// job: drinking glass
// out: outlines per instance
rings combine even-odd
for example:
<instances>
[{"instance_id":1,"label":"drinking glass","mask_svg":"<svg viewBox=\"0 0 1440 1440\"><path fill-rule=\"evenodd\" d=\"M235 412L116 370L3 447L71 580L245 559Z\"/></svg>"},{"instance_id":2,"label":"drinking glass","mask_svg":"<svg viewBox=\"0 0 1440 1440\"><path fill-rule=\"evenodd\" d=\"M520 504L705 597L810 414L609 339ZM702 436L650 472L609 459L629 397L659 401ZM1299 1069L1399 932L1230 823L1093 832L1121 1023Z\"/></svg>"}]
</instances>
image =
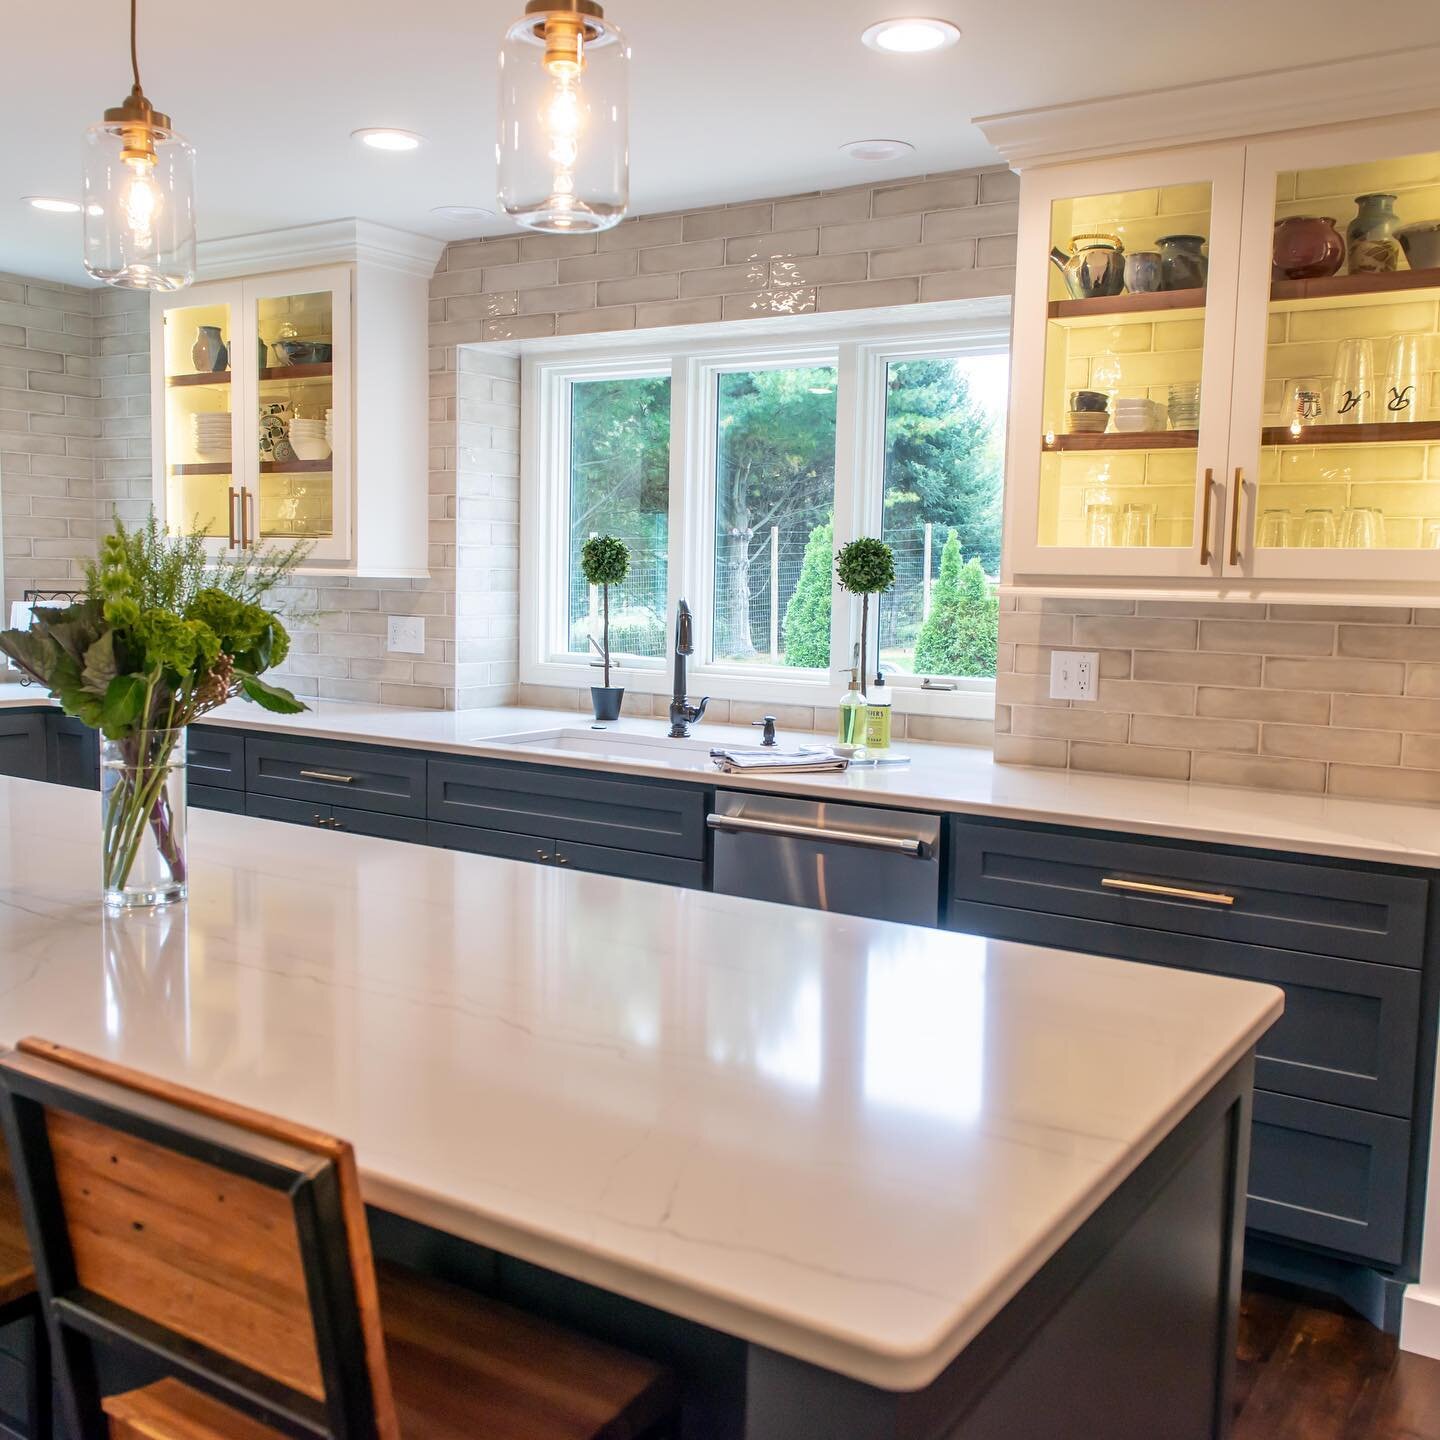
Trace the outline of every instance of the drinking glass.
<instances>
[{"instance_id":1,"label":"drinking glass","mask_svg":"<svg viewBox=\"0 0 1440 1440\"><path fill-rule=\"evenodd\" d=\"M1333 510L1326 508L1310 508L1305 511L1301 535L1301 545L1307 548L1332 548L1336 545L1337 533L1336 519Z\"/></svg>"},{"instance_id":2,"label":"drinking glass","mask_svg":"<svg viewBox=\"0 0 1440 1440\"><path fill-rule=\"evenodd\" d=\"M1422 539L1423 548L1440 550L1440 519L1424 519Z\"/></svg>"},{"instance_id":3,"label":"drinking glass","mask_svg":"<svg viewBox=\"0 0 1440 1440\"><path fill-rule=\"evenodd\" d=\"M1416 419L1419 410L1426 349L1423 335L1395 335L1390 344L1386 369L1383 419L1404 422Z\"/></svg>"},{"instance_id":4,"label":"drinking glass","mask_svg":"<svg viewBox=\"0 0 1440 1440\"><path fill-rule=\"evenodd\" d=\"M1325 423L1326 413L1323 391L1324 383L1318 377L1294 379L1288 386L1285 419L1292 433L1298 435L1305 428Z\"/></svg>"},{"instance_id":5,"label":"drinking glass","mask_svg":"<svg viewBox=\"0 0 1440 1440\"><path fill-rule=\"evenodd\" d=\"M1153 544L1157 506L1150 503L1126 503L1122 515L1122 545L1131 548L1147 548Z\"/></svg>"},{"instance_id":6,"label":"drinking glass","mask_svg":"<svg viewBox=\"0 0 1440 1440\"><path fill-rule=\"evenodd\" d=\"M1114 504L1100 503L1089 503L1086 507L1086 545L1092 547L1105 547L1114 546L1117 542L1117 523L1118 513Z\"/></svg>"},{"instance_id":7,"label":"drinking glass","mask_svg":"<svg viewBox=\"0 0 1440 1440\"><path fill-rule=\"evenodd\" d=\"M1383 517L1380 511L1370 508L1348 508L1343 513L1340 528L1340 547L1348 549L1374 549L1383 545Z\"/></svg>"},{"instance_id":8,"label":"drinking glass","mask_svg":"<svg viewBox=\"0 0 1440 1440\"><path fill-rule=\"evenodd\" d=\"M1262 548L1285 548L1289 543L1292 515L1288 509L1271 508L1262 513L1257 534L1257 547Z\"/></svg>"},{"instance_id":9,"label":"drinking glass","mask_svg":"<svg viewBox=\"0 0 1440 1440\"><path fill-rule=\"evenodd\" d=\"M1336 423L1359 424L1372 423L1375 417L1378 380L1375 370L1374 348L1370 339L1343 339L1337 347L1332 394L1332 412Z\"/></svg>"}]
</instances>

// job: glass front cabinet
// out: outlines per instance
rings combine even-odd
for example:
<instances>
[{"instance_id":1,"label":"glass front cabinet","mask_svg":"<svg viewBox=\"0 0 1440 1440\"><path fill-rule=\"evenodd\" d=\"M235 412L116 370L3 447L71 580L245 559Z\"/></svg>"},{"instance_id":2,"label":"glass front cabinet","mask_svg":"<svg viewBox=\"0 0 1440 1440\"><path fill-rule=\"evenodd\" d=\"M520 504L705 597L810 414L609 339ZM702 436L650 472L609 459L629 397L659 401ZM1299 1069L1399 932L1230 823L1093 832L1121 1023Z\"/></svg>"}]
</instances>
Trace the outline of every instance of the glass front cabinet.
<instances>
[{"instance_id":1,"label":"glass front cabinet","mask_svg":"<svg viewBox=\"0 0 1440 1440\"><path fill-rule=\"evenodd\" d=\"M351 275L347 266L201 284L155 305L151 354L163 358L155 370L156 504L171 529L200 529L216 554L259 544L310 543L312 561L344 563L351 558Z\"/></svg>"},{"instance_id":2,"label":"glass front cabinet","mask_svg":"<svg viewBox=\"0 0 1440 1440\"><path fill-rule=\"evenodd\" d=\"M1315 592L1333 583L1383 596L1440 588L1440 128L1433 122L1394 122L1038 169L1023 175L1015 317L1007 543L1013 580L1024 585L1101 576L1185 582L1224 593Z\"/></svg>"}]
</instances>

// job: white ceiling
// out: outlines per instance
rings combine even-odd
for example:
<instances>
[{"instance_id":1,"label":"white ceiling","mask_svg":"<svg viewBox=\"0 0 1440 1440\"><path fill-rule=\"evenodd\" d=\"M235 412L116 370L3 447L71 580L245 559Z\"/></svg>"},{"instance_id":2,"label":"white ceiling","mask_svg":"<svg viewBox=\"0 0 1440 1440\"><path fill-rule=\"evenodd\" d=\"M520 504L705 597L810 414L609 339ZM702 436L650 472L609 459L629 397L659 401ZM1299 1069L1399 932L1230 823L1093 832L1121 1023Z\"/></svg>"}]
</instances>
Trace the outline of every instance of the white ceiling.
<instances>
[{"instance_id":1,"label":"white ceiling","mask_svg":"<svg viewBox=\"0 0 1440 1440\"><path fill-rule=\"evenodd\" d=\"M1440 7L1431 0L1394 0L1358 30L1355 0L913 0L756 0L607 0L609 13L633 43L632 210L636 213L794 192L994 161L969 117L1440 42ZM429 214L440 203L492 206L496 39L523 4L518 0L262 0L240 7L183 0L140 0L142 78L152 99L197 146L202 239L354 215L447 238L506 231L506 222L455 224ZM76 195L82 129L129 90L126 0L5 1L0 43L8 63L0 98L0 191L0 269L81 283L78 216L45 216L20 203L22 194ZM875 19L909 13L936 14L960 24L960 45L930 57L885 56L862 47L858 34ZM377 124L416 130L430 142L414 155L366 151L349 138L353 129ZM839 144L861 138L906 138L917 150L900 161L866 165L838 153Z\"/></svg>"}]
</instances>

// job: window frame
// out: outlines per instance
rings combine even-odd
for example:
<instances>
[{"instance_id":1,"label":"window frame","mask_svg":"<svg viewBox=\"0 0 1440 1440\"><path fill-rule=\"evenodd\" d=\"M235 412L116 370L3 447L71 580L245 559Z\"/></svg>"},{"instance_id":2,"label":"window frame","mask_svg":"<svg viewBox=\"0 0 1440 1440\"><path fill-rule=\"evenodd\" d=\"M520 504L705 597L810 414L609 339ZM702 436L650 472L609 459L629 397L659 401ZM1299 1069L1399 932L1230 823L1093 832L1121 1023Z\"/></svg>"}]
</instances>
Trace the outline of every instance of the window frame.
<instances>
[{"instance_id":1,"label":"window frame","mask_svg":"<svg viewBox=\"0 0 1440 1440\"><path fill-rule=\"evenodd\" d=\"M679 340L659 335L582 349L525 354L522 363L521 555L519 678L522 684L575 688L598 683L597 666L562 649L568 621L568 577L571 385L582 381L671 376L671 408L667 586L667 632L680 597L688 599L695 618L695 652L689 668L690 690L723 699L812 706L834 704L850 661L842 635L856 632L860 601L842 591L833 577L830 670L712 661L714 627L715 485L719 375L726 372L833 363L836 373L835 544L880 531L883 514L887 366L891 361L1009 353L1010 326L991 314L966 318L852 326L843 332L791 318L784 334L735 331ZM988 678L892 676L896 710L983 719L994 716L994 681ZM626 656L612 663L612 682L638 692L668 694L671 660ZM945 689L925 688L925 679L940 680Z\"/></svg>"}]
</instances>

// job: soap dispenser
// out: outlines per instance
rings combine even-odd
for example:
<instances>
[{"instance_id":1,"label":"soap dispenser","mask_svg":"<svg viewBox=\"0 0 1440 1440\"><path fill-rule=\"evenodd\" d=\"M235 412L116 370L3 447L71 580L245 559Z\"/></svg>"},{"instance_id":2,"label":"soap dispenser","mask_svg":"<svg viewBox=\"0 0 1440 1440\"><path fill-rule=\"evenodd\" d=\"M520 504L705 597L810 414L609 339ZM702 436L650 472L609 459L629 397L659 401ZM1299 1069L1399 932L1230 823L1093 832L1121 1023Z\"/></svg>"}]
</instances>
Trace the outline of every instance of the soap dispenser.
<instances>
[{"instance_id":1,"label":"soap dispenser","mask_svg":"<svg viewBox=\"0 0 1440 1440\"><path fill-rule=\"evenodd\" d=\"M882 755L889 751L891 739L893 706L892 693L885 679L883 669L877 665L874 681L867 693L866 747L872 756Z\"/></svg>"},{"instance_id":2,"label":"soap dispenser","mask_svg":"<svg viewBox=\"0 0 1440 1440\"><path fill-rule=\"evenodd\" d=\"M864 758L866 754L866 733L868 721L868 705L860 687L860 672L858 665L849 670L848 688L838 703L837 748L854 760Z\"/></svg>"}]
</instances>

